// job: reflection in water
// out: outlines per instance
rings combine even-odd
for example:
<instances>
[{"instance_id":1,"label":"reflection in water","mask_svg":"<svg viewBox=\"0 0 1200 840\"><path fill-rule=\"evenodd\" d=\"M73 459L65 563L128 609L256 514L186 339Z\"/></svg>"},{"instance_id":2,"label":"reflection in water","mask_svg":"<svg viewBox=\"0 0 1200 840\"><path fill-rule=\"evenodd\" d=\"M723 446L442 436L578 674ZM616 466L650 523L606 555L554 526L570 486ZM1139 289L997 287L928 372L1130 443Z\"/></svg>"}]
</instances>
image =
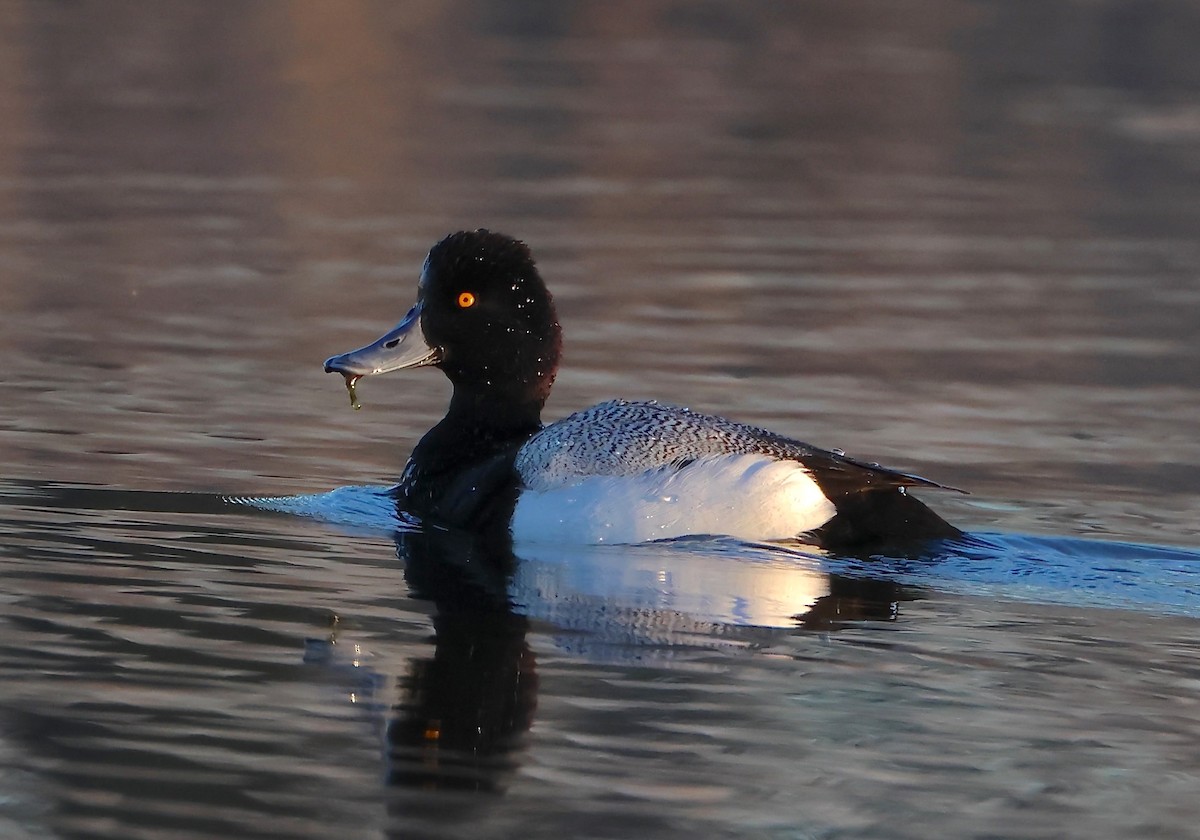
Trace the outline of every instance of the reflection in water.
<instances>
[{"instance_id":1,"label":"reflection in water","mask_svg":"<svg viewBox=\"0 0 1200 840\"><path fill-rule=\"evenodd\" d=\"M285 818L360 825L379 799L380 738L386 809L402 837L418 822L441 827L508 803L569 813L580 791L616 784L656 813L692 794L661 782L687 780L703 789L752 791L784 773L794 784L809 780L794 752L817 749L823 773L861 782L876 765L909 756L915 719L924 733L950 732L971 708L973 720L1022 708L1020 721L972 724L966 745L921 776L952 785L983 749L1008 750L1016 729L1076 707L1061 700L1075 688L1057 617L1021 630L1038 613L1010 600L977 599L956 629L909 619L901 642L872 623L935 614L903 604L944 591L1111 606L1123 597L1160 612L1200 616L1200 556L1188 550L1012 535L976 535L929 544L926 552L858 555L706 538L626 547L497 546L457 532L417 532L397 517L384 488L346 488L327 494L237 504L212 496L9 483L1 486L5 545L27 547L6 563L7 589L15 594L0 643L0 766L14 766L0 812L75 827L136 818L171 827L190 820L181 803L202 803L216 834L277 836ZM330 608L346 617L337 630L363 667L340 669L333 651L300 662L298 643ZM1089 634L1119 622L1096 654L1118 656L1103 672L1117 692L1135 670L1120 653L1146 622L1110 612ZM1053 716L1041 733L1077 751L1078 729ZM991 679L998 688L967 693L960 683L965 662L973 679ZM504 797L438 798L438 791L502 791ZM1029 695L1019 688L1027 666L1038 681ZM161 780L152 796L144 790L148 774ZM319 528L284 510L333 524ZM334 792L314 799L309 784ZM967 660L955 634L969 637Z\"/></svg>"},{"instance_id":2,"label":"reflection in water","mask_svg":"<svg viewBox=\"0 0 1200 840\"><path fill-rule=\"evenodd\" d=\"M549 631L556 650L593 663L667 667L691 650L768 649L799 632L834 630L866 621L894 621L901 603L922 597L923 586L1041 600L1150 605L1169 611L1200 612L1200 559L1195 552L1009 535L964 535L888 553L835 554L815 546L752 545L725 539L701 538L628 546L503 545L459 531L411 530L406 526L394 534L412 596L433 602L433 656L414 658L398 682L400 700L390 709L386 737L388 782L406 787L504 791L514 777L538 703L537 663L527 637L533 623Z\"/></svg>"},{"instance_id":3,"label":"reflection in water","mask_svg":"<svg viewBox=\"0 0 1200 840\"><path fill-rule=\"evenodd\" d=\"M526 640L529 619L512 611L505 586L513 566L511 553L490 551L470 533L404 532L397 535L397 546L413 596L433 601L434 656L414 661L400 685L403 696L388 727L388 780L395 784L498 790L514 765L505 759L531 724L536 703L537 681L534 656Z\"/></svg>"},{"instance_id":4,"label":"reflection in water","mask_svg":"<svg viewBox=\"0 0 1200 840\"><path fill-rule=\"evenodd\" d=\"M375 512L357 525L391 528L412 596L433 602L433 655L413 657L398 682L400 699L390 709L386 731L387 781L401 787L503 792L515 780L538 705L537 662L528 639L532 625L548 632L556 650L576 659L607 665L672 668L698 650L769 650L794 634L896 618L901 602L921 597L923 586L997 595L1116 604L1140 598L1165 610L1200 611L1200 564L1193 552L1008 535L961 535L889 552L837 553L815 546L750 545L729 539L699 538L626 546L507 545L459 531L401 529L382 488L344 488L329 495L258 501L259 505L314 515L346 525L348 510Z\"/></svg>"},{"instance_id":5,"label":"reflection in water","mask_svg":"<svg viewBox=\"0 0 1200 840\"><path fill-rule=\"evenodd\" d=\"M848 621L893 617L896 602L906 597L891 583L829 575L823 568L825 552L813 546L752 545L725 538L693 538L630 546L547 546L523 544L516 549L520 559L512 578L509 596L516 609L579 637L560 636L560 643L574 650L587 649L589 657L621 661L654 659L656 647L666 657L679 644L709 646L770 641L773 636L799 627L829 629Z\"/></svg>"},{"instance_id":6,"label":"reflection in water","mask_svg":"<svg viewBox=\"0 0 1200 840\"><path fill-rule=\"evenodd\" d=\"M398 681L400 699L391 707L386 731L387 781L400 786L503 791L517 767L524 735L533 723L538 687L535 656L526 638L532 621L551 627L557 649L594 662L669 664L680 650L768 646L799 630L829 630L857 621L894 619L898 602L913 595L890 581L832 575L820 571L822 548L743 545L732 539L689 539L631 546L514 546L464 531L403 528L395 532L397 551L412 596L433 602L433 656L414 658ZM304 498L271 500L275 508L306 505Z\"/></svg>"}]
</instances>

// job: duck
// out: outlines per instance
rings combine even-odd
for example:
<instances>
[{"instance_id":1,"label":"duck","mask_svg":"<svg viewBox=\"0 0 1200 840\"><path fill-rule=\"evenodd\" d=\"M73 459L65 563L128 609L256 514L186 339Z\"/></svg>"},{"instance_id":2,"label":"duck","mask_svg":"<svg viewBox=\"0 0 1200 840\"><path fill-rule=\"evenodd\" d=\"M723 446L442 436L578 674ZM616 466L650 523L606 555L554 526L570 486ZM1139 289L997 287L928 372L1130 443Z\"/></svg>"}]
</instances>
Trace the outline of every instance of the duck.
<instances>
[{"instance_id":1,"label":"duck","mask_svg":"<svg viewBox=\"0 0 1200 840\"><path fill-rule=\"evenodd\" d=\"M429 527L463 529L519 541L621 544L711 536L761 542L798 540L821 547L949 538L961 533L909 493L909 489L957 490L938 482L817 447L766 429L656 401L607 400L545 425L541 416L559 369L563 334L553 300L527 244L504 234L480 229L449 234L431 248L418 278L415 303L397 326L366 346L325 359L324 371L343 375L352 394L359 378L423 367L439 368L453 386L446 414L415 446L392 493L400 510Z\"/></svg>"}]
</instances>

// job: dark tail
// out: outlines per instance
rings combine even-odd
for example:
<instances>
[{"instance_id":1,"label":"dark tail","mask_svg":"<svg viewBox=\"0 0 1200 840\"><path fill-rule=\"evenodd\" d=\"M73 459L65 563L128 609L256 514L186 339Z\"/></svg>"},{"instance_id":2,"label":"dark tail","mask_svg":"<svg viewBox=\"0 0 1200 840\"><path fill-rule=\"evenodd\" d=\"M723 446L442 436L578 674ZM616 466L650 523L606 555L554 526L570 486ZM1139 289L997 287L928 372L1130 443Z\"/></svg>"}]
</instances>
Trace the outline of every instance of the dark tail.
<instances>
[{"instance_id":1,"label":"dark tail","mask_svg":"<svg viewBox=\"0 0 1200 840\"><path fill-rule=\"evenodd\" d=\"M857 493L839 498L836 503L838 512L832 519L804 538L833 553L857 555L908 553L919 551L931 541L961 538L963 533L915 498L900 490L882 490Z\"/></svg>"}]
</instances>

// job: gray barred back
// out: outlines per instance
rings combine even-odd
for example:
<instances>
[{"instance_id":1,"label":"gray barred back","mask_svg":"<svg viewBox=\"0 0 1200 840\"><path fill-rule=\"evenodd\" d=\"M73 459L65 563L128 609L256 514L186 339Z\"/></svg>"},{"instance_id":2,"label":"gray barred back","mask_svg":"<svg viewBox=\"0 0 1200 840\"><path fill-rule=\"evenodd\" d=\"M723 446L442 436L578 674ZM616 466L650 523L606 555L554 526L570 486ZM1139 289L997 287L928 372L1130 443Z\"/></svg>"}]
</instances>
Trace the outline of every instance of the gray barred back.
<instances>
[{"instance_id":1,"label":"gray barred back","mask_svg":"<svg viewBox=\"0 0 1200 840\"><path fill-rule=\"evenodd\" d=\"M715 416L694 413L686 408L652 402L612 401L601 403L571 415L546 427L523 445L514 464L527 488L544 491L589 476L628 476L666 467L678 467L693 461L730 454L761 454L780 459L799 461L817 454L829 454L765 430Z\"/></svg>"}]
</instances>

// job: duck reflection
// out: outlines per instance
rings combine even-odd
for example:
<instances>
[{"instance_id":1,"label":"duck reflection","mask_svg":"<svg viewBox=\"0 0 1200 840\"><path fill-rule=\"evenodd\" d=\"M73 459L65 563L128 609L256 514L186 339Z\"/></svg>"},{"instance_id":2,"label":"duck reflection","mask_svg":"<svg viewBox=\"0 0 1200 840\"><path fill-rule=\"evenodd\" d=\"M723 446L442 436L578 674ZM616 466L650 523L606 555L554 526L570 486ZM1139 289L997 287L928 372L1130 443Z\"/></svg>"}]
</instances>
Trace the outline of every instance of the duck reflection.
<instances>
[{"instance_id":1,"label":"duck reflection","mask_svg":"<svg viewBox=\"0 0 1200 840\"><path fill-rule=\"evenodd\" d=\"M386 732L388 782L400 786L502 791L518 765L518 756L537 709L537 662L528 638L533 622L550 637L556 648L589 660L649 667L668 667L679 652L769 646L796 632L835 629L850 622L894 620L900 602L914 597L913 592L889 581L829 574L820 567L831 551L819 539L782 546L749 544L727 539L701 538L625 546L578 546L514 545L501 537L434 528L396 533L397 551L413 596L433 602L433 656L415 660L398 682L400 697L392 708ZM915 544L906 553L917 557Z\"/></svg>"},{"instance_id":2,"label":"duck reflection","mask_svg":"<svg viewBox=\"0 0 1200 840\"><path fill-rule=\"evenodd\" d=\"M516 562L511 550L490 550L484 538L464 532L432 530L397 534L397 548L413 596L435 603L433 658L414 660L399 684L401 695L387 729L387 776L389 783L409 786L497 790L515 766L507 757L531 725L537 701L535 659L527 641L529 618L513 610L506 590Z\"/></svg>"}]
</instances>

